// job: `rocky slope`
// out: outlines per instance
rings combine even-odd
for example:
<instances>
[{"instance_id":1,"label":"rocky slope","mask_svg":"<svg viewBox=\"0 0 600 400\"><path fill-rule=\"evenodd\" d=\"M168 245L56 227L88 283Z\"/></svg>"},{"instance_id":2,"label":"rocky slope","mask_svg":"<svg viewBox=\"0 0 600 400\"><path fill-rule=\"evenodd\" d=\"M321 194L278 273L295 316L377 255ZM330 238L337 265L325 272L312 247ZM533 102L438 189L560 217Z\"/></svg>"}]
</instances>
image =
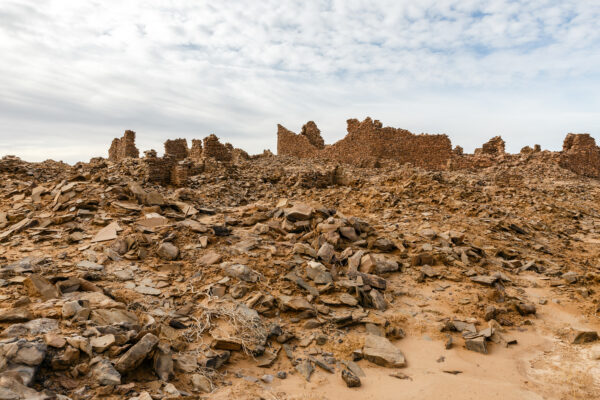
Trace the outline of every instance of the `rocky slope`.
<instances>
[{"instance_id":1,"label":"rocky slope","mask_svg":"<svg viewBox=\"0 0 600 400\"><path fill-rule=\"evenodd\" d=\"M600 187L598 180L579 177L557 165L523 155L483 169L436 172L390 163L378 168L357 168L321 162L266 155L233 163L214 162L179 188L146 183L143 162L137 158L114 162L98 159L72 166L50 161L35 164L8 157L0 161L0 363L0 399L63 399L262 398L266 399L355 398L395 398L400 391L408 398L593 398L600 394L600 349L596 347L599 299Z\"/></svg>"}]
</instances>

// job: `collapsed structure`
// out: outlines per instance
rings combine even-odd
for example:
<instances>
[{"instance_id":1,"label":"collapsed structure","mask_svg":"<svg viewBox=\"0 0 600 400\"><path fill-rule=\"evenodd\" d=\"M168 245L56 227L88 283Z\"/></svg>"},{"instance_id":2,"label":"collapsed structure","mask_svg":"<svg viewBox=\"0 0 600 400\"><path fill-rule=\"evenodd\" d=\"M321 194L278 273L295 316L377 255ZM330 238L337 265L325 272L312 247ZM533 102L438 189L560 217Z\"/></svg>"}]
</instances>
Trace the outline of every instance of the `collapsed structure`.
<instances>
[{"instance_id":1,"label":"collapsed structure","mask_svg":"<svg viewBox=\"0 0 600 400\"><path fill-rule=\"evenodd\" d=\"M126 130L122 138L115 138L112 142L111 146L109 150L109 160L113 161L117 161L126 158L135 158L139 157L139 151L135 145L135 132L130 130Z\"/></svg>"},{"instance_id":2,"label":"collapsed structure","mask_svg":"<svg viewBox=\"0 0 600 400\"><path fill-rule=\"evenodd\" d=\"M192 139L192 147L188 149L187 140L182 138L167 140L164 144L164 157L158 157L156 151L152 149L144 152L144 158L146 181L163 185L172 184L176 186L182 186L186 184L188 176L197 174L203 171L213 161L228 163L235 159L248 158L248 154L240 149L235 149L230 143L222 144L216 135L212 134L202 140ZM109 150L109 161L119 161L129 158L139 158L139 151L135 145L135 131L126 130L123 138L114 139Z\"/></svg>"},{"instance_id":3,"label":"collapsed structure","mask_svg":"<svg viewBox=\"0 0 600 400\"><path fill-rule=\"evenodd\" d=\"M302 127L301 133L297 134L278 124L277 149L278 155L291 156L301 158L315 158L333 160L357 166L377 166L383 161L393 161L403 164L407 163L430 170L452 170L486 168L494 165L503 159L510 159L542 153L540 146L536 144L533 148L526 145L519 154L506 154L504 141L499 135L486 142L472 154L464 154L461 146L453 148L450 140L446 134L424 134L416 135L407 130L383 126L381 122L367 117L363 122L353 119L347 121L347 136L332 145L326 145L316 124L312 120ZM569 133L565 139L562 152L551 152L545 151L543 156L565 168L583 176L600 178L600 149L593 138L588 134L577 134Z\"/></svg>"},{"instance_id":4,"label":"collapsed structure","mask_svg":"<svg viewBox=\"0 0 600 400\"><path fill-rule=\"evenodd\" d=\"M470 154L465 154L460 146L454 147L446 134L416 134L404 129L383 126L381 122L368 117L363 121L352 119L347 120L347 136L331 145L326 145L319 129L313 121L306 122L298 135L278 124L277 137L277 153L281 156L290 156L298 158L330 160L361 167L377 167L386 161L408 164L430 170L455 170L488 168L501 162L514 160L524 157L542 157L547 162L554 163L579 175L600 179L600 149L591 135L569 133L565 138L562 152L542 151L539 145L524 147L519 154L506 153L504 140L499 136L494 137ZM144 161L147 181L163 185L172 184L178 186L185 185L189 176L198 174L215 163L235 163L250 157L244 150L234 148L230 143L221 143L218 137L212 134L202 139L193 139L189 149L187 139L169 139L164 144L164 156L158 157L155 150L145 151ZM109 161L119 161L129 158L139 158L139 151L135 145L135 131L127 130L122 138L114 138L109 151Z\"/></svg>"}]
</instances>

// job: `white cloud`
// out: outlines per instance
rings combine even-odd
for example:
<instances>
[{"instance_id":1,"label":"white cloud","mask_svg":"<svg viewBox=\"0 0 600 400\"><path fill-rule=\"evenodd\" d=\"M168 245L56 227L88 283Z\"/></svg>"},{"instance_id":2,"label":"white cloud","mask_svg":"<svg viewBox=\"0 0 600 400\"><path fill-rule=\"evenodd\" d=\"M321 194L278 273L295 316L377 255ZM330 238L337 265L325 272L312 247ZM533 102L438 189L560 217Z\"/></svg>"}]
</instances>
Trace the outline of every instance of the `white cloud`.
<instances>
[{"instance_id":1,"label":"white cloud","mask_svg":"<svg viewBox=\"0 0 600 400\"><path fill-rule=\"evenodd\" d=\"M0 5L0 154L19 154L28 159L54 158L74 161L105 154L112 138L126 129L136 129L141 149L160 148L164 139L178 137L202 137L211 133L256 153L267 147L275 149L275 126L279 121L295 131L308 119L316 120L329 143L344 136L346 118L370 115L386 124L412 130L449 133L454 143L470 149L501 132L514 152L522 145L537 143L557 150L566 131L587 131L600 135L600 79L597 67L600 63L600 3L591 1L529 0L417 0L243 1L212 2L193 0L165 1L4 0Z\"/></svg>"}]
</instances>

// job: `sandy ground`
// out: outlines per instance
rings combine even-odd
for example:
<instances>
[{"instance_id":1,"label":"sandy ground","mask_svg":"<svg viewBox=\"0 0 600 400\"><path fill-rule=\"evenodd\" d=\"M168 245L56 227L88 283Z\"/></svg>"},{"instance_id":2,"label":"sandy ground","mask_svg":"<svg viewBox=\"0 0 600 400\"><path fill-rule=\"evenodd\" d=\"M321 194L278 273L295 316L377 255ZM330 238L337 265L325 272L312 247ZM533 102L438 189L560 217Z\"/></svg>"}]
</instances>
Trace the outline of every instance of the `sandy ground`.
<instances>
[{"instance_id":1,"label":"sandy ground","mask_svg":"<svg viewBox=\"0 0 600 400\"><path fill-rule=\"evenodd\" d=\"M426 329L424 333L411 331L405 339L395 342L396 346L402 350L409 362L406 368L394 370L375 366L364 360L357 362L365 372L361 388L347 388L337 371L335 376L317 368L309 383L294 372L291 363L284 357L280 357L272 370L282 370L290 373L286 380L275 379L271 384L234 380L233 386L222 388L212 395L214 399L248 398L303 400L370 400L405 399L494 400L589 399L600 398L600 362L591 358L591 350L594 345L571 345L568 341L571 328L593 330L599 330L600 324L596 321L588 321L581 317L576 304L566 299L559 304L551 302L540 310L530 326L507 329L505 335L518 341L517 345L507 347L503 345L491 345L487 355L465 350L460 339L456 339L453 348L446 350L440 334ZM235 365L241 367L233 370L249 377L261 377L266 371L252 366L251 362L241 361ZM533 299L537 297L552 297L549 289L529 288L527 294ZM403 380L389 375L399 371L409 377ZM448 303L432 301L427 306L438 308ZM461 371L457 375L443 371Z\"/></svg>"}]
</instances>

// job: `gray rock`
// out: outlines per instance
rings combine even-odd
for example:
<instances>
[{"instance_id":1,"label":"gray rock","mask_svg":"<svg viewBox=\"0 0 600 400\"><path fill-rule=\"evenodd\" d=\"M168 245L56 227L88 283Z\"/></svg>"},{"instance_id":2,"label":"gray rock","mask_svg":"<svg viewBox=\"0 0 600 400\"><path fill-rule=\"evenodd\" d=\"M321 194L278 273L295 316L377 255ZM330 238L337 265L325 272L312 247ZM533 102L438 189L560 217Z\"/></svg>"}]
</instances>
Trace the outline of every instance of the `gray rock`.
<instances>
[{"instance_id":1,"label":"gray rock","mask_svg":"<svg viewBox=\"0 0 600 400\"><path fill-rule=\"evenodd\" d=\"M387 338L369 334L367 335L363 349L363 357L367 360L373 363L381 366L398 368L406 366L406 361L403 353L390 342Z\"/></svg>"},{"instance_id":2,"label":"gray rock","mask_svg":"<svg viewBox=\"0 0 600 400\"><path fill-rule=\"evenodd\" d=\"M153 363L155 372L159 378L163 381L167 382L173 374L173 367L174 365L171 350L169 344L165 342L161 342L157 347L154 357Z\"/></svg>"},{"instance_id":3,"label":"gray rock","mask_svg":"<svg viewBox=\"0 0 600 400\"><path fill-rule=\"evenodd\" d=\"M378 290L374 289L372 289L369 294L370 297L374 307L375 308L381 311L385 311L387 308L387 303L382 294Z\"/></svg>"},{"instance_id":4,"label":"gray rock","mask_svg":"<svg viewBox=\"0 0 600 400\"><path fill-rule=\"evenodd\" d=\"M0 310L0 322L3 323L8 322L12 323L19 322L25 322L33 319L34 317L32 313L28 309L23 307L17 308L5 308Z\"/></svg>"},{"instance_id":5,"label":"gray rock","mask_svg":"<svg viewBox=\"0 0 600 400\"><path fill-rule=\"evenodd\" d=\"M85 260L81 261L77 264L77 268L81 268L87 270L96 271L101 272L99 271L104 271L104 266L101 265L96 263Z\"/></svg>"},{"instance_id":6,"label":"gray rock","mask_svg":"<svg viewBox=\"0 0 600 400\"><path fill-rule=\"evenodd\" d=\"M520 315L524 316L532 314L536 314L536 308L534 304L530 303L517 303L515 307Z\"/></svg>"},{"instance_id":7,"label":"gray rock","mask_svg":"<svg viewBox=\"0 0 600 400\"><path fill-rule=\"evenodd\" d=\"M120 357L115 366L116 370L122 373L128 372L139 366L148 355L157 346L159 339L151 333L147 333L144 337L133 346L124 354Z\"/></svg>"},{"instance_id":8,"label":"gray rock","mask_svg":"<svg viewBox=\"0 0 600 400\"><path fill-rule=\"evenodd\" d=\"M157 251L158 256L166 260L176 260L179 254L179 250L176 246L171 243L167 242L163 242L159 247Z\"/></svg>"},{"instance_id":9,"label":"gray rock","mask_svg":"<svg viewBox=\"0 0 600 400\"><path fill-rule=\"evenodd\" d=\"M105 359L102 359L94 364L92 368L92 376L96 382L103 386L113 385L115 386L121 384L121 376L119 372L115 369L110 361Z\"/></svg>"},{"instance_id":10,"label":"gray rock","mask_svg":"<svg viewBox=\"0 0 600 400\"><path fill-rule=\"evenodd\" d=\"M356 241L360 239L355 230L353 227L340 227L339 229L340 235L352 242Z\"/></svg>"},{"instance_id":11,"label":"gray rock","mask_svg":"<svg viewBox=\"0 0 600 400\"><path fill-rule=\"evenodd\" d=\"M36 274L32 274L27 278L23 282L30 296L41 296L44 300L48 300L61 297L57 288L53 285L45 278L40 275Z\"/></svg>"},{"instance_id":12,"label":"gray rock","mask_svg":"<svg viewBox=\"0 0 600 400\"><path fill-rule=\"evenodd\" d=\"M295 311L302 311L313 310L314 308L305 298L301 297L294 297L282 295L279 298L280 303L284 308L288 308Z\"/></svg>"},{"instance_id":13,"label":"gray rock","mask_svg":"<svg viewBox=\"0 0 600 400\"><path fill-rule=\"evenodd\" d=\"M334 257L335 253L334 249L332 245L326 242L322 245L317 253L317 257L327 263L330 263Z\"/></svg>"},{"instance_id":14,"label":"gray rock","mask_svg":"<svg viewBox=\"0 0 600 400\"><path fill-rule=\"evenodd\" d=\"M54 319L44 318L40 318L38 319L32 320L25 323L14 324L10 326L1 333L1 337L18 337L20 336L31 335L35 336L58 330L58 321Z\"/></svg>"},{"instance_id":15,"label":"gray rock","mask_svg":"<svg viewBox=\"0 0 600 400\"><path fill-rule=\"evenodd\" d=\"M94 351L99 353L103 352L115 343L115 335L111 334L101 336L90 339L90 343Z\"/></svg>"},{"instance_id":16,"label":"gray rock","mask_svg":"<svg viewBox=\"0 0 600 400\"><path fill-rule=\"evenodd\" d=\"M227 275L244 281L246 282L255 283L259 281L261 277L259 273L247 266L242 264L237 264L229 262L225 262L219 265Z\"/></svg>"},{"instance_id":17,"label":"gray rock","mask_svg":"<svg viewBox=\"0 0 600 400\"><path fill-rule=\"evenodd\" d=\"M288 220L293 221L298 221L309 220L312 216L314 209L306 204L301 203L297 203L292 207L284 210L285 215Z\"/></svg>"},{"instance_id":18,"label":"gray rock","mask_svg":"<svg viewBox=\"0 0 600 400\"><path fill-rule=\"evenodd\" d=\"M20 364L34 367L40 365L45 358L47 347L45 343L37 342L31 342L24 339L21 339L15 342L7 344L3 347L2 351L7 359L16 364Z\"/></svg>"},{"instance_id":19,"label":"gray rock","mask_svg":"<svg viewBox=\"0 0 600 400\"><path fill-rule=\"evenodd\" d=\"M312 363L308 360L303 360L302 362L298 363L295 367L295 368L306 381L310 381L311 376L314 371L314 367Z\"/></svg>"},{"instance_id":20,"label":"gray rock","mask_svg":"<svg viewBox=\"0 0 600 400\"><path fill-rule=\"evenodd\" d=\"M599 338L598 333L595 331L577 331L574 336L573 341L572 339L572 344L579 344L590 343L598 340Z\"/></svg>"},{"instance_id":21,"label":"gray rock","mask_svg":"<svg viewBox=\"0 0 600 400\"><path fill-rule=\"evenodd\" d=\"M73 301L65 302L62 308L62 316L65 320L66 319L73 317L79 311L83 309L83 307L78 300Z\"/></svg>"},{"instance_id":22,"label":"gray rock","mask_svg":"<svg viewBox=\"0 0 600 400\"><path fill-rule=\"evenodd\" d=\"M109 325L125 323L136 324L138 323L137 316L133 313L125 310L117 309L98 309L96 310L92 310L90 317L90 320L98 325Z\"/></svg>"},{"instance_id":23,"label":"gray rock","mask_svg":"<svg viewBox=\"0 0 600 400\"><path fill-rule=\"evenodd\" d=\"M157 296L161 294L161 290L151 287L145 286L141 285L143 286L136 286L134 290L139 293L141 294Z\"/></svg>"},{"instance_id":24,"label":"gray rock","mask_svg":"<svg viewBox=\"0 0 600 400\"><path fill-rule=\"evenodd\" d=\"M317 251L308 245L304 243L295 243L293 247L292 252L295 254L306 255L313 258L317 258Z\"/></svg>"},{"instance_id":25,"label":"gray rock","mask_svg":"<svg viewBox=\"0 0 600 400\"><path fill-rule=\"evenodd\" d=\"M348 388L349 387L360 387L361 383L360 378L351 371L348 369L343 369L341 373L341 377L345 382Z\"/></svg>"},{"instance_id":26,"label":"gray rock","mask_svg":"<svg viewBox=\"0 0 600 400\"><path fill-rule=\"evenodd\" d=\"M481 336L476 336L478 337L470 338L465 338L465 344L467 349L473 351L478 352L484 354L488 354L486 342L485 337Z\"/></svg>"},{"instance_id":27,"label":"gray rock","mask_svg":"<svg viewBox=\"0 0 600 400\"><path fill-rule=\"evenodd\" d=\"M191 377L191 382L193 390L197 392L210 393L212 392L212 384L210 380L206 377L203 375L197 374L193 374Z\"/></svg>"}]
</instances>

